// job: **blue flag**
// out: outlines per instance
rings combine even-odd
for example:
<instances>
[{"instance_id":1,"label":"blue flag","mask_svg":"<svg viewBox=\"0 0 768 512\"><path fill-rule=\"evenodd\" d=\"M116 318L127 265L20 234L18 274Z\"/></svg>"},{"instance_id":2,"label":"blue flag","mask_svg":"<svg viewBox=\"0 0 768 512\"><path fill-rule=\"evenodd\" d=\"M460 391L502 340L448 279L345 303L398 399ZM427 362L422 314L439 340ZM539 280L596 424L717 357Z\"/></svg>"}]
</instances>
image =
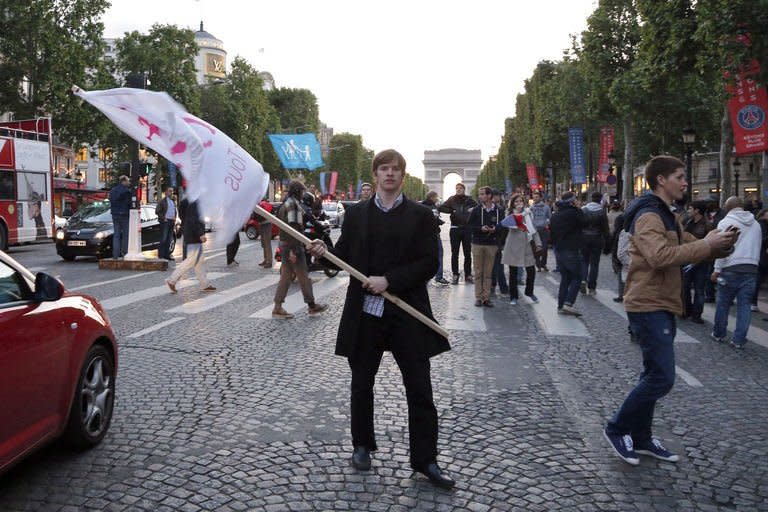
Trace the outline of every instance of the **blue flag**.
<instances>
[{"instance_id":1,"label":"blue flag","mask_svg":"<svg viewBox=\"0 0 768 512\"><path fill-rule=\"evenodd\" d=\"M270 134L269 138L284 168L289 169L306 169L313 170L324 165L321 154L320 146L314 133L306 133L304 134Z\"/></svg>"},{"instance_id":2,"label":"blue flag","mask_svg":"<svg viewBox=\"0 0 768 512\"><path fill-rule=\"evenodd\" d=\"M586 176L584 152L583 129L581 128L569 128L568 131L570 151L571 175L573 184L581 184L586 183Z\"/></svg>"}]
</instances>

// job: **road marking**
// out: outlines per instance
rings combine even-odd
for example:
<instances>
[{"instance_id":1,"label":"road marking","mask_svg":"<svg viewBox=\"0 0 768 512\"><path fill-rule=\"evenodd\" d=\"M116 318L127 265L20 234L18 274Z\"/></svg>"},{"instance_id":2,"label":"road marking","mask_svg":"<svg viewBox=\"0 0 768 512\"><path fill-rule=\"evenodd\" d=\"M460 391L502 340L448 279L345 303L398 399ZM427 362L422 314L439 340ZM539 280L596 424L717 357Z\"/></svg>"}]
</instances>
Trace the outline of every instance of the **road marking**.
<instances>
[{"instance_id":1,"label":"road marking","mask_svg":"<svg viewBox=\"0 0 768 512\"><path fill-rule=\"evenodd\" d=\"M700 381L687 371L676 365L675 367L677 375L681 377L686 383L692 387L703 387L703 385Z\"/></svg>"},{"instance_id":2,"label":"road marking","mask_svg":"<svg viewBox=\"0 0 768 512\"><path fill-rule=\"evenodd\" d=\"M444 323L444 327L449 330L484 332L488 330L483 314L484 308L475 307L474 286L470 285L452 285L448 300L448 306Z\"/></svg>"},{"instance_id":3,"label":"road marking","mask_svg":"<svg viewBox=\"0 0 768 512\"><path fill-rule=\"evenodd\" d=\"M94 283L77 287L71 288L67 288L68 291L76 291L83 290L89 288L110 284L140 277L151 274L157 273L157 271L151 271L149 272L144 272L127 276L104 281Z\"/></svg>"},{"instance_id":4,"label":"road marking","mask_svg":"<svg viewBox=\"0 0 768 512\"><path fill-rule=\"evenodd\" d=\"M321 281L317 285L313 285L313 294L316 300L328 295L340 287L348 284L348 279L341 279L337 278L327 278ZM287 296L282 306L288 313L295 314L302 310L306 306L301 291L297 291ZM271 313L275 305L271 304L250 315L249 318L253 318L272 319Z\"/></svg>"},{"instance_id":5,"label":"road marking","mask_svg":"<svg viewBox=\"0 0 768 512\"><path fill-rule=\"evenodd\" d=\"M124 295L99 301L104 309L110 310L129 305L136 302L155 298L164 295L170 294L168 287L164 283L160 286L153 287ZM186 279L176 283L176 288L180 290L189 287L198 285L197 279ZM232 273L225 273L211 272L207 274L208 280L213 280L230 275Z\"/></svg>"},{"instance_id":6,"label":"road marking","mask_svg":"<svg viewBox=\"0 0 768 512\"><path fill-rule=\"evenodd\" d=\"M183 317L176 317L178 318L173 318L160 323L127 336L129 338L135 338L154 332L184 319Z\"/></svg>"},{"instance_id":7,"label":"road marking","mask_svg":"<svg viewBox=\"0 0 768 512\"><path fill-rule=\"evenodd\" d=\"M534 289L540 303L531 307L537 319L539 324L546 334L554 336L566 336L587 337L591 336L582 320L577 316L557 314L557 299L544 288L536 285Z\"/></svg>"},{"instance_id":8,"label":"road marking","mask_svg":"<svg viewBox=\"0 0 768 512\"><path fill-rule=\"evenodd\" d=\"M762 329L754 325L754 321L751 323L747 333L747 340L761 346L768 348L768 331ZM715 304L705 304L705 305L702 317L714 324L715 310L716 312ZM731 311L735 311L735 304L729 309L728 324L729 329L732 333L736 323L736 319L734 315L730 314Z\"/></svg>"},{"instance_id":9,"label":"road marking","mask_svg":"<svg viewBox=\"0 0 768 512\"><path fill-rule=\"evenodd\" d=\"M204 312L220 306L239 298L259 291L277 283L279 279L279 275L269 275L262 278L229 289L217 291L165 311L166 313L177 314L175 313L194 314Z\"/></svg>"}]
</instances>

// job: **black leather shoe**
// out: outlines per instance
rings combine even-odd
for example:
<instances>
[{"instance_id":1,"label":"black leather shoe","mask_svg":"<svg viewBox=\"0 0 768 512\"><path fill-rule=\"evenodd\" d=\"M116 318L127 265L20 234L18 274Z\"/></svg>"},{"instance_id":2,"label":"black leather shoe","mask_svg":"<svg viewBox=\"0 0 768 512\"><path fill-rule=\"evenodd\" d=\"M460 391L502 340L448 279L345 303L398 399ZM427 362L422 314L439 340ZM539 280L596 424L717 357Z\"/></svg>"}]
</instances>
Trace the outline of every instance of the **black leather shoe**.
<instances>
[{"instance_id":1,"label":"black leather shoe","mask_svg":"<svg viewBox=\"0 0 768 512\"><path fill-rule=\"evenodd\" d=\"M363 446L358 446L354 448L352 459L352 464L355 468L359 470L366 471L371 469L371 464L370 451L367 447Z\"/></svg>"},{"instance_id":2,"label":"black leather shoe","mask_svg":"<svg viewBox=\"0 0 768 512\"><path fill-rule=\"evenodd\" d=\"M446 489L452 489L455 485L455 481L442 472L436 463L431 463L416 471L424 475L436 486Z\"/></svg>"}]
</instances>

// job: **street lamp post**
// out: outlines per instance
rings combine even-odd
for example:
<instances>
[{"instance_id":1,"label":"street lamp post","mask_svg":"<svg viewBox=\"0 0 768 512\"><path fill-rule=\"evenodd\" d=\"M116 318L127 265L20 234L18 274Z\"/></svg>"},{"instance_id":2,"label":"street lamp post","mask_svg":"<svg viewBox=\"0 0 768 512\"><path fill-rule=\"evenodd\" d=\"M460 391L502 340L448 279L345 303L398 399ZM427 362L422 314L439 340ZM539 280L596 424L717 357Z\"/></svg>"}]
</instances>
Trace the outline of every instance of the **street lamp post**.
<instances>
[{"instance_id":1,"label":"street lamp post","mask_svg":"<svg viewBox=\"0 0 768 512\"><path fill-rule=\"evenodd\" d=\"M735 196L739 197L739 187L740 171L741 163L737 155L733 163L734 172L735 186Z\"/></svg>"},{"instance_id":2,"label":"street lamp post","mask_svg":"<svg viewBox=\"0 0 768 512\"><path fill-rule=\"evenodd\" d=\"M74 176L76 181L78 190L77 197L77 208L79 209L81 205L82 201L82 197L81 186L84 178L83 173L79 170L78 169Z\"/></svg>"},{"instance_id":3,"label":"street lamp post","mask_svg":"<svg viewBox=\"0 0 768 512\"><path fill-rule=\"evenodd\" d=\"M687 178L690 182L692 175L692 160L693 148L696 138L696 132L690 122L682 131L682 136L683 142L686 148L686 172Z\"/></svg>"}]
</instances>

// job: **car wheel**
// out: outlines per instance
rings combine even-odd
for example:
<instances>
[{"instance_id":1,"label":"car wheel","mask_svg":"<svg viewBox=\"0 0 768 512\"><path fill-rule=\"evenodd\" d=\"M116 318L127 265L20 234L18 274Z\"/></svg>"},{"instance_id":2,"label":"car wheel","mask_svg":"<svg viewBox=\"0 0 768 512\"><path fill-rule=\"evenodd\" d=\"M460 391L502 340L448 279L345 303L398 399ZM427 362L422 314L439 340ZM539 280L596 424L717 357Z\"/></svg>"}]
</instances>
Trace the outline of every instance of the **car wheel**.
<instances>
[{"instance_id":1,"label":"car wheel","mask_svg":"<svg viewBox=\"0 0 768 512\"><path fill-rule=\"evenodd\" d=\"M246 229L246 235L248 239L253 240L257 239L259 234L257 229L253 226L248 226Z\"/></svg>"},{"instance_id":2,"label":"car wheel","mask_svg":"<svg viewBox=\"0 0 768 512\"><path fill-rule=\"evenodd\" d=\"M71 262L75 260L76 256L72 254L68 253L63 253L59 255L61 256L61 258L65 261Z\"/></svg>"},{"instance_id":3,"label":"car wheel","mask_svg":"<svg viewBox=\"0 0 768 512\"><path fill-rule=\"evenodd\" d=\"M75 391L67 427L64 435L67 442L73 447L82 449L94 446L101 442L107 431L111 422L114 402L115 382L114 359L107 349L99 345L93 345L89 351L82 366Z\"/></svg>"}]
</instances>

